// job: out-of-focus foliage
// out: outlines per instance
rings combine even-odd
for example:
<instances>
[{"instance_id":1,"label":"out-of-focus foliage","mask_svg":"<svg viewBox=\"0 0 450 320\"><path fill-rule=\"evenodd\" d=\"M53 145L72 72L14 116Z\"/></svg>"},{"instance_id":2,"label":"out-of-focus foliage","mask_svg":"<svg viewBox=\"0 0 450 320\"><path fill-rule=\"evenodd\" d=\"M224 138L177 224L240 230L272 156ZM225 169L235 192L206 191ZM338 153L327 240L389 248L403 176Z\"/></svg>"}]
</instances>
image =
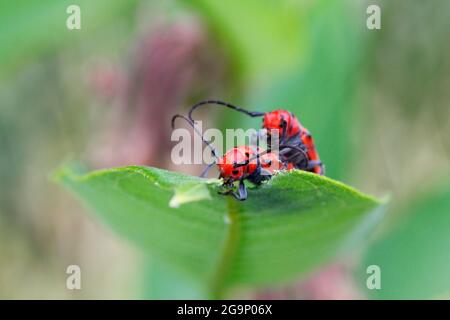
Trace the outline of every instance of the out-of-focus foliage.
<instances>
[{"instance_id":1,"label":"out-of-focus foliage","mask_svg":"<svg viewBox=\"0 0 450 320\"><path fill-rule=\"evenodd\" d=\"M248 81L257 81L288 71L291 67L300 63L303 57L304 47L307 43L304 38L305 27L307 20L307 11L311 5L305 3L290 1L260 1L256 0L244 1L233 0L227 1L190 0L185 1L205 20L220 40L218 42L231 57L235 65Z\"/></svg>"},{"instance_id":2,"label":"out-of-focus foliage","mask_svg":"<svg viewBox=\"0 0 450 320\"><path fill-rule=\"evenodd\" d=\"M449 272L450 254L450 184L445 187L436 190L435 193L419 201L413 201L397 219L397 223L393 226L377 241L370 247L363 261L359 274L361 286L365 284L365 280L369 275L365 273L367 266L376 265L380 268L381 289L369 290L363 287L364 291L370 298L381 299L450 299L450 276Z\"/></svg>"},{"instance_id":3,"label":"out-of-focus foliage","mask_svg":"<svg viewBox=\"0 0 450 320\"><path fill-rule=\"evenodd\" d=\"M371 66L371 72L377 80L379 88L387 98L395 101L395 108L401 111L401 115L409 120L417 117L424 111L432 113L437 112L446 105L450 74L450 57L448 53L450 49L450 43L448 33L450 26L450 20L448 16L450 1L428 1L412 0L390 1L380 1L383 12L383 32L377 35L377 41L373 43L370 48L374 53L368 62ZM441 121L437 116L436 121Z\"/></svg>"},{"instance_id":4,"label":"out-of-focus foliage","mask_svg":"<svg viewBox=\"0 0 450 320\"><path fill-rule=\"evenodd\" d=\"M15 70L23 63L35 60L38 56L50 53L65 45L69 45L75 41L82 41L91 33L97 31L103 26L107 26L119 12L122 16L129 15L136 6L136 1L106 0L98 0L94 1L84 0L74 2L69 0L55 1L51 0L35 1L19 0L17 1L0 1L0 8L0 57L0 66L2 70L2 77ZM70 32L66 27L66 20L68 16L66 12L67 7L73 4L80 5L82 22L81 30Z\"/></svg>"},{"instance_id":5,"label":"out-of-focus foliage","mask_svg":"<svg viewBox=\"0 0 450 320\"><path fill-rule=\"evenodd\" d=\"M447 16L450 1L395 0L243 1L190 0L180 1L78 0L20 0L0 2L0 268L0 298L139 298L142 287L149 298L199 298L203 292L191 281L155 259L144 257L144 267L132 247L89 217L65 191L47 179L50 172L67 158L92 164L96 167L141 163L195 174L194 166L173 166L169 160L169 114L185 111L190 104L206 98L224 99L252 110L291 109L312 133L330 177L348 182L369 193L381 196L391 192L391 205L385 233L380 233L372 253L389 268L383 283L396 291L367 292L368 297L405 296L420 286L431 297L446 295L445 290L431 278L430 273L417 273L409 267L403 276L397 265L417 265L420 271L430 268L436 275L441 271L434 261L444 261L448 243L429 237L413 217L420 214L410 204L416 204L415 196L431 189L450 172L449 41L450 20ZM205 127L258 127L261 122L230 111L206 108L197 115L205 120ZM324 287L325 278L319 271L306 288L294 283L291 293L318 287L332 294L334 283L351 284L348 275L336 280L338 269ZM74 262L83 266L83 290L77 292L64 289L65 268ZM384 243L395 245L408 237L405 230L421 239L414 254L407 248L390 262L392 251ZM66 27L68 4L80 4L83 29L69 32ZM381 30L367 30L365 22L368 4L379 4L382 11ZM442 229L429 214L420 221L438 231ZM430 209L445 201L430 197ZM365 273L356 283L359 288L365 284ZM314 296L303 292L290 298ZM413 257L418 261L399 261Z\"/></svg>"},{"instance_id":6,"label":"out-of-focus foliage","mask_svg":"<svg viewBox=\"0 0 450 320\"><path fill-rule=\"evenodd\" d=\"M355 244L361 245L368 230L366 221L370 213L380 214L381 210L375 210L380 204L373 198L364 195L340 183L315 174L296 171L277 175L261 187L249 190L249 198L243 202L217 194L216 182L157 169L144 167L127 167L94 172L86 175L75 174L70 168L63 168L56 175L57 179L76 193L107 223L116 231L136 243L152 256L199 283L206 291L220 296L227 287L241 285L272 285L291 280L313 269L336 254L349 239Z\"/></svg>"},{"instance_id":7,"label":"out-of-focus foliage","mask_svg":"<svg viewBox=\"0 0 450 320\"><path fill-rule=\"evenodd\" d=\"M132 1L80 1L82 19L81 30L72 32L66 28L67 6L75 3L68 1L0 1L0 37L2 44L0 48L0 180L0 241L2 245L0 252L0 268L2 272L0 290L0 298L73 298L102 296L114 298L127 297L134 288L133 276L125 271L135 269L136 260L129 248L124 247L106 233L102 233L88 220L76 213L77 209L48 178L50 172L64 160L73 156L85 158L86 145L92 138L92 129L99 131L100 123L95 120L96 114L101 111L89 88L89 73L96 59L101 56L102 62L109 59L117 59L124 43L130 41L131 23L135 18ZM85 286L83 291L67 291L64 284L66 267L75 261L86 267L85 280L93 285ZM81 249L86 245L85 241L95 243L103 248L94 263L88 251ZM124 256L112 265L107 261L120 252ZM99 277L98 273L102 268L109 265L109 272Z\"/></svg>"}]
</instances>

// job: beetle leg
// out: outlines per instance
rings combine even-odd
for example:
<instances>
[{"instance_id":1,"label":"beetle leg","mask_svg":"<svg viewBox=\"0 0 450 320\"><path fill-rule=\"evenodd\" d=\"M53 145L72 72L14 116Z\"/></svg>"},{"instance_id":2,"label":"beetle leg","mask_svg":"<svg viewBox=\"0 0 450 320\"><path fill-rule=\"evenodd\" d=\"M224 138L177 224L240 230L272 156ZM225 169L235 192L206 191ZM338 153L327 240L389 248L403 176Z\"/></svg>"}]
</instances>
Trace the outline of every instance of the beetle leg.
<instances>
[{"instance_id":1,"label":"beetle leg","mask_svg":"<svg viewBox=\"0 0 450 320\"><path fill-rule=\"evenodd\" d=\"M311 160L310 162L309 160L308 169L312 169L316 166L321 166L322 168L322 162L318 160Z\"/></svg>"},{"instance_id":2,"label":"beetle leg","mask_svg":"<svg viewBox=\"0 0 450 320\"><path fill-rule=\"evenodd\" d=\"M320 168L320 172L319 170L318 174L323 175L324 173L324 167L323 163L319 160L310 160L308 166L308 170L312 170L313 169L317 166L321 167Z\"/></svg>"},{"instance_id":3,"label":"beetle leg","mask_svg":"<svg viewBox=\"0 0 450 320\"><path fill-rule=\"evenodd\" d=\"M230 195L234 197L236 199L240 201L243 201L247 199L247 191L246 187L244 183L244 180L240 180L238 188L238 192L236 192L232 189L222 192L219 192L219 194L224 195Z\"/></svg>"},{"instance_id":4,"label":"beetle leg","mask_svg":"<svg viewBox=\"0 0 450 320\"><path fill-rule=\"evenodd\" d=\"M282 154L284 163L285 162L292 163L294 163L297 168L304 170L308 170L309 168L309 161L308 157L306 153L302 148L298 147L291 146L287 146L282 151L289 150L289 151ZM289 152L290 154L287 153ZM281 150L280 153L281 154Z\"/></svg>"},{"instance_id":5,"label":"beetle leg","mask_svg":"<svg viewBox=\"0 0 450 320\"><path fill-rule=\"evenodd\" d=\"M237 200L243 201L246 200L248 195L247 194L247 189L246 187L243 179L241 179L239 183L238 190L238 197L235 196L237 196L236 193L233 193L233 194Z\"/></svg>"}]
</instances>

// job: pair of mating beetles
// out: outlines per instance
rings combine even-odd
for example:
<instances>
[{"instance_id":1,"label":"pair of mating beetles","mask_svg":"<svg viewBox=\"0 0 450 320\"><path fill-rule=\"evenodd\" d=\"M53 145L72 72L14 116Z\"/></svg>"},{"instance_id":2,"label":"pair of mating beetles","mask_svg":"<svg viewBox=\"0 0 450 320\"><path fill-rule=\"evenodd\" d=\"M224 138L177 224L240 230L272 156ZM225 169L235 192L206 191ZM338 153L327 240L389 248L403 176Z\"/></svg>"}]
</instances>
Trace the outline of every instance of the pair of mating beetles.
<instances>
[{"instance_id":1,"label":"pair of mating beetles","mask_svg":"<svg viewBox=\"0 0 450 320\"><path fill-rule=\"evenodd\" d=\"M226 102L214 100L206 100L198 103L191 107L187 117L177 114L172 119L172 129L177 118L181 118L188 122L201 137L203 142L211 149L212 154L216 161L207 167L202 174L204 177L213 165L217 165L220 174L219 178L223 179L223 186L227 190L221 194L232 196L241 201L247 200L247 191L244 181L247 180L256 185L260 184L265 180L269 180L277 168L287 170L298 169L324 175L324 167L316 150L312 136L306 128L302 126L296 117L291 112L284 110L277 110L269 112L259 112L249 111ZM222 157L218 156L215 149L195 127L195 122L192 116L193 111L199 107L208 104L227 107L252 117L263 117L263 127L267 134L267 145L271 146L271 133L274 129L278 134L278 142L279 152L275 153L269 148L265 151L260 147L241 146L233 148L225 153ZM238 182L237 191L234 182Z\"/></svg>"}]
</instances>

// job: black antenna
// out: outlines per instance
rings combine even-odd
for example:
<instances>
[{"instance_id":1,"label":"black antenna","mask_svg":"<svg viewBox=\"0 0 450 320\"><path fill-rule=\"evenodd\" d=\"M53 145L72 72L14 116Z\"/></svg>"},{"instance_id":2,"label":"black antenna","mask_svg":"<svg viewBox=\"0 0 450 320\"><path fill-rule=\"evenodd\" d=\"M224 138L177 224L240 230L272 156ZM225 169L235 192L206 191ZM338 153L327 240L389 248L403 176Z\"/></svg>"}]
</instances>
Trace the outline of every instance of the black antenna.
<instances>
[{"instance_id":1,"label":"black antenna","mask_svg":"<svg viewBox=\"0 0 450 320\"><path fill-rule=\"evenodd\" d=\"M171 124L173 130L175 126L175 121L177 118L181 118L183 119L191 125L194 130L201 138L204 143L209 147L211 151L213 156L218 160L220 160L217 154L217 153L216 149L212 146L210 142L205 139L204 138L202 134L197 128L195 125L194 121L191 120L182 115L178 114L172 117Z\"/></svg>"},{"instance_id":2,"label":"black antenna","mask_svg":"<svg viewBox=\"0 0 450 320\"><path fill-rule=\"evenodd\" d=\"M259 168L260 164L260 154L258 153L259 149L259 134L257 134L256 137L257 141L256 142L257 158L257 165Z\"/></svg>"},{"instance_id":3,"label":"black antenna","mask_svg":"<svg viewBox=\"0 0 450 320\"><path fill-rule=\"evenodd\" d=\"M194 121L192 117L192 114L194 110L203 105L211 104L224 106L232 109L236 111L241 112L251 117L259 117L264 116L265 112L255 112L249 111L237 106L233 105L229 103L217 100L207 100L199 102L190 108L188 115L188 116L191 121Z\"/></svg>"}]
</instances>

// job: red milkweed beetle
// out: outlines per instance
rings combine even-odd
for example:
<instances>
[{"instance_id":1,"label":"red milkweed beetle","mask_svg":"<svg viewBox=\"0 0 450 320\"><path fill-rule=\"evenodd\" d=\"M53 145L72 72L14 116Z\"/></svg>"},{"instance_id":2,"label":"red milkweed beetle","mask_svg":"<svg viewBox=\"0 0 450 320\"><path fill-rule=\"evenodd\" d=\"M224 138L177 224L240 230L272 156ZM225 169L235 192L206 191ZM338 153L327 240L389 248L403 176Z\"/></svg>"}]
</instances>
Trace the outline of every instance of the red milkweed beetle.
<instances>
[{"instance_id":1,"label":"red milkweed beetle","mask_svg":"<svg viewBox=\"0 0 450 320\"><path fill-rule=\"evenodd\" d=\"M211 151L212 155L216 161L207 166L201 175L203 178L212 166L216 165L220 173L219 179L223 179L223 185L227 190L219 193L225 195L231 195L238 200L242 201L247 199L247 190L244 181L247 180L256 185L260 185L264 181L270 179L276 170L286 169L286 166L280 161L278 156L273 152L266 151L259 147L243 146L236 147L229 150L221 157L219 157L215 148L203 136L195 127L195 123L185 116L177 114L172 119L172 128L174 128L175 120L179 118L183 119L189 123ZM238 187L236 192L234 182L239 181Z\"/></svg>"},{"instance_id":2,"label":"red milkweed beetle","mask_svg":"<svg viewBox=\"0 0 450 320\"><path fill-rule=\"evenodd\" d=\"M295 168L316 173L317 174L324 175L324 166L320 159L311 134L306 128L302 126L296 117L291 112L284 110L276 110L269 112L261 112L249 111L226 102L215 100L204 100L192 106L188 114L189 119L193 122L192 114L194 110L203 105L212 104L228 107L236 111L241 112L251 117L263 117L263 123L262 127L267 130L268 140L268 145L270 145L270 136L271 130L278 130L280 147L280 158L287 167L289 169ZM305 159L305 152L308 159Z\"/></svg>"}]
</instances>

